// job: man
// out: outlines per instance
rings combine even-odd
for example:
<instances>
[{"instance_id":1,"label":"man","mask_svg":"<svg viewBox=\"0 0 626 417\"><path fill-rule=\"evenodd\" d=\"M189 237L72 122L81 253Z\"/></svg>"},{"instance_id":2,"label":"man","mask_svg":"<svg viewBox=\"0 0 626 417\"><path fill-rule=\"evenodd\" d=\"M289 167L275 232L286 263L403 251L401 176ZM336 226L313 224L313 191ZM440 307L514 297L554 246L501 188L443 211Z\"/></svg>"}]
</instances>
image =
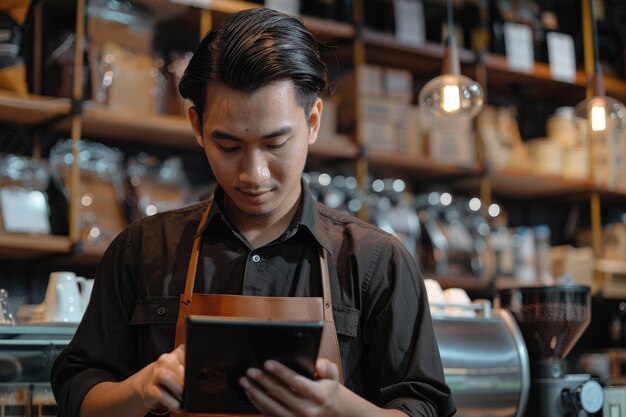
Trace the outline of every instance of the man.
<instances>
[{"instance_id":1,"label":"man","mask_svg":"<svg viewBox=\"0 0 626 417\"><path fill-rule=\"evenodd\" d=\"M91 302L72 342L58 358L53 369L52 381L61 416L136 416L182 412L180 402L183 389L184 351L180 336L184 331L184 318L200 305L206 311L221 303L205 302L206 297L235 297L253 310L260 304L283 299L321 298L319 314L337 330L323 335L315 380L308 379L271 360L260 369L249 369L239 383L258 410L266 416L449 416L455 409L444 379L423 284L413 259L396 238L347 215L316 203L301 178L309 146L316 140L323 109L320 95L327 87L326 68L320 58L315 40L298 19L267 9L255 9L234 14L204 38L190 62L179 87L182 96L192 102L188 115L198 144L203 147L218 185L212 201L137 221L115 239L101 261Z\"/></svg>"}]
</instances>

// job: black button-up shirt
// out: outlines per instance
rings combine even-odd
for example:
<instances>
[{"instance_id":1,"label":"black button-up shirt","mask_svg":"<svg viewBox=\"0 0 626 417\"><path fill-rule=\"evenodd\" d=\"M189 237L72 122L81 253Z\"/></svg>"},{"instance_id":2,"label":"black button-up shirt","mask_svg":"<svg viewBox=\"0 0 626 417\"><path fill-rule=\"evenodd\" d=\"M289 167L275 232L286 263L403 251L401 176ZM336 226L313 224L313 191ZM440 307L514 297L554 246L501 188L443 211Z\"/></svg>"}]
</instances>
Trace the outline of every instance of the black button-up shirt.
<instances>
[{"instance_id":1,"label":"black button-up shirt","mask_svg":"<svg viewBox=\"0 0 626 417\"><path fill-rule=\"evenodd\" d=\"M322 296L319 256L321 246L329 251L329 269L333 311L339 342L345 385L363 397L382 407L399 409L411 416L449 416L455 408L444 378L423 284L414 260L397 239L369 224L315 202L305 184L298 213L283 235L265 246L253 249L242 234L228 221L222 207L223 193L218 187L205 228L201 231L203 240L199 271L194 291L212 293L275 296ZM173 350L179 298L184 290L186 273L193 238L207 202L190 207L156 215L132 224L114 240L101 260L89 306L73 340L57 359L52 372L52 383L61 417L78 417L81 403L87 392L99 382L123 380L157 359L159 355Z\"/></svg>"}]
</instances>

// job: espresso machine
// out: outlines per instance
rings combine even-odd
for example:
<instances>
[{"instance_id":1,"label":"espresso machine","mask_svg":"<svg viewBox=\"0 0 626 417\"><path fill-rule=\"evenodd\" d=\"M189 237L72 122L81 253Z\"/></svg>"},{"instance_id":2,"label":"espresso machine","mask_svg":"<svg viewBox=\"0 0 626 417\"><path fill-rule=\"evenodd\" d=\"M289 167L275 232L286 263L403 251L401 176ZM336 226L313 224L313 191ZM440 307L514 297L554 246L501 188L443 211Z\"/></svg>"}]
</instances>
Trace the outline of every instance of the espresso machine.
<instances>
[{"instance_id":1,"label":"espresso machine","mask_svg":"<svg viewBox=\"0 0 626 417\"><path fill-rule=\"evenodd\" d=\"M494 302L495 306L509 310L515 318L527 347L531 373L530 391L525 412L525 417L584 417L592 415L602 409L604 399L602 386L588 374L566 374L565 358L589 324L591 315L589 287L563 285L504 289L498 290Z\"/></svg>"}]
</instances>

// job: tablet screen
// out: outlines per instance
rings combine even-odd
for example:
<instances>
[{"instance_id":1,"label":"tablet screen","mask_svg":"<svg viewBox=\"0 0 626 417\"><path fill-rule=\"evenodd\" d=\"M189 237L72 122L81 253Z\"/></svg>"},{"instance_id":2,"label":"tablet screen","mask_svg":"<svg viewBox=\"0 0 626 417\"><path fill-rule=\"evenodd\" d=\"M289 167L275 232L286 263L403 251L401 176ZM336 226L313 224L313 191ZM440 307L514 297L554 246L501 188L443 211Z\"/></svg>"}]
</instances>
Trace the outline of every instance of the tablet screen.
<instances>
[{"instance_id":1,"label":"tablet screen","mask_svg":"<svg viewBox=\"0 0 626 417\"><path fill-rule=\"evenodd\" d=\"M259 413L250 402L239 384L239 380L250 366L261 369L264 361L274 359L286 365L295 371L312 378L319 348L323 322L271 321L258 319L192 316L187 319L185 342L185 383L183 395L183 407L185 411L199 413L229 413L250 414Z\"/></svg>"}]
</instances>

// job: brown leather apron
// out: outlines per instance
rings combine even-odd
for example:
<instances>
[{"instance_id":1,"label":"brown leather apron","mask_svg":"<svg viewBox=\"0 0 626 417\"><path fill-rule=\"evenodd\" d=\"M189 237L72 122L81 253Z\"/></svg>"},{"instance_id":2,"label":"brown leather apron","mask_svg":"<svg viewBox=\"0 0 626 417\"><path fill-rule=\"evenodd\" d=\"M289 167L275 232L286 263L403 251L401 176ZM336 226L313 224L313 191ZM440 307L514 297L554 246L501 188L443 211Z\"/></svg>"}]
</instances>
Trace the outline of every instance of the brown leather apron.
<instances>
[{"instance_id":1,"label":"brown leather apron","mask_svg":"<svg viewBox=\"0 0 626 417\"><path fill-rule=\"evenodd\" d=\"M202 236L198 233L194 240L187 273L185 289L180 300L175 342L176 347L184 342L186 318L191 315L200 315L259 318L278 320L305 321L323 321L323 329L320 348L318 356L330 360L338 366L339 372L339 381L343 383L342 369L337 336L332 311L332 306L326 249L321 248L320 259L322 286L322 297L272 297L206 294L198 294L193 292L201 246ZM210 416L227 416L223 414L179 414L171 413L172 416L185 416L189 417ZM200 231L207 219L210 208L210 204L204 213L198 229Z\"/></svg>"}]
</instances>

